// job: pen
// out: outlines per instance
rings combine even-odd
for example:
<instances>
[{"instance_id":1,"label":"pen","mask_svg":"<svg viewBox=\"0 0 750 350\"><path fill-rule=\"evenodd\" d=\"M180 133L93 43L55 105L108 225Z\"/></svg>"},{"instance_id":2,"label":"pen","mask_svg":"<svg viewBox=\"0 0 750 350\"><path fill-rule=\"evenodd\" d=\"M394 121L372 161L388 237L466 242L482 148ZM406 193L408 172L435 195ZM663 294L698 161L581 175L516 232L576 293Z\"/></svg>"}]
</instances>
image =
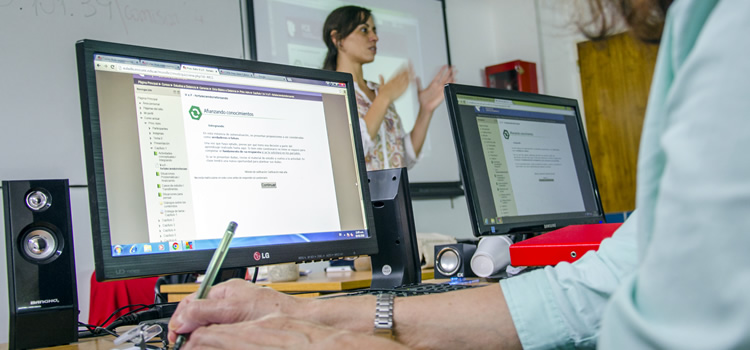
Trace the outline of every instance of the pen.
<instances>
[{"instance_id":1,"label":"pen","mask_svg":"<svg viewBox=\"0 0 750 350\"><path fill-rule=\"evenodd\" d=\"M203 280L198 289L196 299L205 299L216 277L228 250L228 248L237 227L237 222L231 221L228 226L220 243L213 255L208 267ZM179 334L176 340L173 350L179 350L184 344L187 338L185 334Z\"/></svg>"}]
</instances>

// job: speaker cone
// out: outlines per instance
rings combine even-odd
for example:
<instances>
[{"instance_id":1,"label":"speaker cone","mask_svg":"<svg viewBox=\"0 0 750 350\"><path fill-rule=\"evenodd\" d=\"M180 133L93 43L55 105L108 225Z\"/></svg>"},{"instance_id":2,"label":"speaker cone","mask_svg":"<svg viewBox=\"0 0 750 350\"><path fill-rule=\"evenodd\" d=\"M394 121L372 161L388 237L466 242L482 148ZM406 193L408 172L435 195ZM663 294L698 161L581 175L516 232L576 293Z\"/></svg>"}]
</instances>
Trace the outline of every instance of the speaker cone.
<instances>
[{"instance_id":1,"label":"speaker cone","mask_svg":"<svg viewBox=\"0 0 750 350\"><path fill-rule=\"evenodd\" d=\"M45 210L51 206L51 197L46 191L42 190L32 190L26 195L25 200L27 207L33 211L37 212Z\"/></svg>"},{"instance_id":2,"label":"speaker cone","mask_svg":"<svg viewBox=\"0 0 750 350\"><path fill-rule=\"evenodd\" d=\"M439 251L436 257L436 262L435 266L442 275L449 276L455 274L458 270L461 264L461 258L457 250L451 247L445 247Z\"/></svg>"},{"instance_id":3,"label":"speaker cone","mask_svg":"<svg viewBox=\"0 0 750 350\"><path fill-rule=\"evenodd\" d=\"M32 262L37 263L47 263L52 261L60 254L56 254L62 249L55 234L46 228L39 227L38 228L34 228L23 236L20 241L21 250L26 258Z\"/></svg>"}]
</instances>

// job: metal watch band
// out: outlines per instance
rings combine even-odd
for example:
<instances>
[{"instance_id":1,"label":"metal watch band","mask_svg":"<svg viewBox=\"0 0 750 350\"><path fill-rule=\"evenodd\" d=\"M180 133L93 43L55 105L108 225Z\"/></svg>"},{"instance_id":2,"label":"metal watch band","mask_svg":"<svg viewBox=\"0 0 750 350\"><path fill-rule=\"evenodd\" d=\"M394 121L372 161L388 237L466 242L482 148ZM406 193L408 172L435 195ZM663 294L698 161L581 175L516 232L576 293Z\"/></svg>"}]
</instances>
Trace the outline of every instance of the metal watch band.
<instances>
[{"instance_id":1,"label":"metal watch band","mask_svg":"<svg viewBox=\"0 0 750 350\"><path fill-rule=\"evenodd\" d=\"M395 338L393 331L393 309L395 296L392 294L378 294L376 298L376 306L374 324L374 335L386 337L391 339Z\"/></svg>"}]
</instances>

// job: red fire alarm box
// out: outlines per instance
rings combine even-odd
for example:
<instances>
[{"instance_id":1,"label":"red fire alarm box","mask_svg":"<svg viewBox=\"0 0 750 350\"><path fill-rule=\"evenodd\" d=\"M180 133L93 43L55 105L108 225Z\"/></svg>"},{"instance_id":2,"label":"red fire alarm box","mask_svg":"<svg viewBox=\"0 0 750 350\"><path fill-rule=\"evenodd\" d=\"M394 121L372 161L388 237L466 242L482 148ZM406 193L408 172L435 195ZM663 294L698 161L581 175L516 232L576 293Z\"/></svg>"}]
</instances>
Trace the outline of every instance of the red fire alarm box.
<instances>
[{"instance_id":1,"label":"red fire alarm box","mask_svg":"<svg viewBox=\"0 0 750 350\"><path fill-rule=\"evenodd\" d=\"M538 86L536 68L536 63L517 60L485 67L486 87L521 91L534 93L538 93Z\"/></svg>"}]
</instances>

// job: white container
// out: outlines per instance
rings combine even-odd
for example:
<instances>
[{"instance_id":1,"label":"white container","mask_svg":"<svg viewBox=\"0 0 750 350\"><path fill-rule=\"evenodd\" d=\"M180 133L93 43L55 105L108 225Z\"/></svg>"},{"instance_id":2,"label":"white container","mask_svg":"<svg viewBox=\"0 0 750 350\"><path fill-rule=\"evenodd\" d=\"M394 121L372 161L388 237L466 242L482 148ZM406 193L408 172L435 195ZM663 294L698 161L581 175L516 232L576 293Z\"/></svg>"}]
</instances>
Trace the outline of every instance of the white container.
<instances>
[{"instance_id":1,"label":"white container","mask_svg":"<svg viewBox=\"0 0 750 350\"><path fill-rule=\"evenodd\" d=\"M509 246L513 243L509 236L486 236L481 239L471 260L471 269L478 277L488 277L498 273L510 264Z\"/></svg>"}]
</instances>

